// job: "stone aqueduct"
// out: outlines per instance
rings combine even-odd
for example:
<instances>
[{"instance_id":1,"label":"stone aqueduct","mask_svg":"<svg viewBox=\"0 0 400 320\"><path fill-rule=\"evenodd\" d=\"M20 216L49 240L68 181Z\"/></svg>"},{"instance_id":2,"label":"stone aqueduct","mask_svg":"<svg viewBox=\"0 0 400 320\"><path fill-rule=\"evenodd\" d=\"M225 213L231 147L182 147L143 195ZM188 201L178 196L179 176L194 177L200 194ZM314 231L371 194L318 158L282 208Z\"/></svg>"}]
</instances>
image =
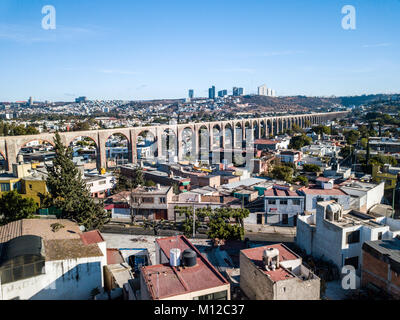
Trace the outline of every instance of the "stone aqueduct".
<instances>
[{"instance_id":1,"label":"stone aqueduct","mask_svg":"<svg viewBox=\"0 0 400 320\"><path fill-rule=\"evenodd\" d=\"M196 147L195 154L198 154L199 136L200 130L207 130L209 142L213 145L214 137L213 135L214 129L218 129L222 146L226 146L225 141L225 130L232 130L233 138L236 142L237 128L242 128L242 140L246 138L246 129L251 129L254 134L253 138L260 138L267 137L272 134L277 134L290 127L294 124L304 128L308 121L313 125L317 125L328 120L338 119L346 115L348 112L344 112L319 113L245 119L209 122L178 124L111 129L84 131L77 131L60 133L61 139L65 145L69 145L72 141L78 137L89 137L96 143L97 149L97 168L106 168L106 143L109 137L115 134L121 134L127 138L129 147L130 154L129 161L133 163L137 162L137 140L139 135L144 132L150 132L156 139L157 149L161 150L162 135L166 132L172 133L177 139L177 153L178 159L182 159L182 134L185 129L189 129L192 131ZM17 156L21 148L29 142L37 140L42 140L53 144L54 133L44 133L35 135L0 137L0 154L5 158L6 171L12 171L12 164L17 162Z\"/></svg>"}]
</instances>

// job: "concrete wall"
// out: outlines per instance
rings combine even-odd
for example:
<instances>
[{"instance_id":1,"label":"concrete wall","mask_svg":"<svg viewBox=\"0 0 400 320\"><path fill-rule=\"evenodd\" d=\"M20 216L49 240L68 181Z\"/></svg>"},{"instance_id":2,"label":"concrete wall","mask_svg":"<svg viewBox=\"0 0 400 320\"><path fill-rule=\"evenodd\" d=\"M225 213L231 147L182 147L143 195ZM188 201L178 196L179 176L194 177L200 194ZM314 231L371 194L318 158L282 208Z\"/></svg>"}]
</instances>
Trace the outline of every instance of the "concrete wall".
<instances>
[{"instance_id":1,"label":"concrete wall","mask_svg":"<svg viewBox=\"0 0 400 320\"><path fill-rule=\"evenodd\" d=\"M261 270L248 258L240 251L240 288L250 300L320 300L320 279L314 275L312 280L303 280L297 277L292 278L275 282L268 278L268 276ZM301 264L301 259L296 259L292 261L286 261L283 266L287 268L293 268L298 267L300 273L304 272L308 274L309 271L303 266Z\"/></svg>"},{"instance_id":2,"label":"concrete wall","mask_svg":"<svg viewBox=\"0 0 400 320\"><path fill-rule=\"evenodd\" d=\"M102 287L103 278L102 271L102 257L93 257L89 258L85 258L56 261L47 261L45 264L45 274L30 278L17 281L12 283L2 284L0 288L3 301L4 300L16 299L27 300L86 300L91 298L91 291L96 288Z\"/></svg>"}]
</instances>

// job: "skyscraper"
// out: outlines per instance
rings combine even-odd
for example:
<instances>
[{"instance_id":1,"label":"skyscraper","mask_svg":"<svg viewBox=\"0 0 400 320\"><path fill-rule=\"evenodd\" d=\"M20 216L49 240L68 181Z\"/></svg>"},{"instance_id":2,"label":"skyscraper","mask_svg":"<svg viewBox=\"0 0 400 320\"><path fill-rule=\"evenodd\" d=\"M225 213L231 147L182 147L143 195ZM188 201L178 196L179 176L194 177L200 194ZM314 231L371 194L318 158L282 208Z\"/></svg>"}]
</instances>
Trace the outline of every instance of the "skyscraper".
<instances>
[{"instance_id":1,"label":"skyscraper","mask_svg":"<svg viewBox=\"0 0 400 320\"><path fill-rule=\"evenodd\" d=\"M194 90L193 89L189 89L188 97L191 99L194 97Z\"/></svg>"},{"instance_id":2,"label":"skyscraper","mask_svg":"<svg viewBox=\"0 0 400 320\"><path fill-rule=\"evenodd\" d=\"M215 99L215 86L211 86L213 87L209 88L209 99Z\"/></svg>"},{"instance_id":3,"label":"skyscraper","mask_svg":"<svg viewBox=\"0 0 400 320\"><path fill-rule=\"evenodd\" d=\"M218 97L222 97L227 96L227 90L226 89L218 91Z\"/></svg>"},{"instance_id":4,"label":"skyscraper","mask_svg":"<svg viewBox=\"0 0 400 320\"><path fill-rule=\"evenodd\" d=\"M258 87L258 95L262 96L266 96L267 94L267 87L265 84Z\"/></svg>"},{"instance_id":5,"label":"skyscraper","mask_svg":"<svg viewBox=\"0 0 400 320\"><path fill-rule=\"evenodd\" d=\"M244 88L233 87L233 96L239 96L244 95Z\"/></svg>"},{"instance_id":6,"label":"skyscraper","mask_svg":"<svg viewBox=\"0 0 400 320\"><path fill-rule=\"evenodd\" d=\"M33 104L33 99L31 96L29 99L29 103L28 101L29 106L32 106Z\"/></svg>"}]
</instances>

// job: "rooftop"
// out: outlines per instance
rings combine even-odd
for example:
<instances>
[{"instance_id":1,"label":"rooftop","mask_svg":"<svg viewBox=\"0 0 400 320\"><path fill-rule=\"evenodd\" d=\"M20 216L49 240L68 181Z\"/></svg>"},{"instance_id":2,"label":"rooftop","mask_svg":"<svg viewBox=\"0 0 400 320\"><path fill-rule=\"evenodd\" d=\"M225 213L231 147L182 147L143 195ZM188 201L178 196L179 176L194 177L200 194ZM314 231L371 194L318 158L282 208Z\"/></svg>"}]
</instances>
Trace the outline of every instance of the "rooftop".
<instances>
[{"instance_id":1,"label":"rooftop","mask_svg":"<svg viewBox=\"0 0 400 320\"><path fill-rule=\"evenodd\" d=\"M46 261L70 259L85 257L95 257L103 255L96 242L101 236L98 231L93 231L86 233L82 233L77 223L64 219L24 219L12 222L0 227L0 247L6 242L12 239L26 235L32 235L42 237L44 244ZM57 223L65 226L54 232L51 225Z\"/></svg>"},{"instance_id":2,"label":"rooftop","mask_svg":"<svg viewBox=\"0 0 400 320\"><path fill-rule=\"evenodd\" d=\"M177 248L182 252L187 249L195 251L197 255L197 264L192 267L173 267L168 264L162 264L150 266L146 266L142 268L142 273L148 288L149 292L153 299L162 299L188 293L229 284L228 282L202 254L197 249L185 236L174 236L172 237L157 239L156 241L163 253L170 259L170 249Z\"/></svg>"},{"instance_id":3,"label":"rooftop","mask_svg":"<svg viewBox=\"0 0 400 320\"><path fill-rule=\"evenodd\" d=\"M394 238L395 239L372 241L368 241L364 242L363 246L363 250L368 252L377 258L384 261L389 264L390 264L392 269L399 273L400 273L400 239Z\"/></svg>"},{"instance_id":4,"label":"rooftop","mask_svg":"<svg viewBox=\"0 0 400 320\"><path fill-rule=\"evenodd\" d=\"M293 278L296 276L283 267L273 270L266 271L263 266L264 265L263 260L263 254L265 250L271 248L275 248L279 250L279 261L281 262L293 260L302 259L283 244L276 244L272 245L252 248L250 249L241 250L241 252L265 273L271 280L275 282L288 279L289 278Z\"/></svg>"}]
</instances>

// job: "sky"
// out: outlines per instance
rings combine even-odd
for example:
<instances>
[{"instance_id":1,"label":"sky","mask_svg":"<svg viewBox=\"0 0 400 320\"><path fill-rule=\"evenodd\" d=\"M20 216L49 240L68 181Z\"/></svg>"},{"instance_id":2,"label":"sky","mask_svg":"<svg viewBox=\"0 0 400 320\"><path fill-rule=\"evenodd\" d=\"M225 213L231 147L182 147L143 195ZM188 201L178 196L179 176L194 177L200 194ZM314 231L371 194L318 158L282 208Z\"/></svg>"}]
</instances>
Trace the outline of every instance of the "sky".
<instances>
[{"instance_id":1,"label":"sky","mask_svg":"<svg viewBox=\"0 0 400 320\"><path fill-rule=\"evenodd\" d=\"M264 84L276 90L278 95L336 96L400 92L400 0L349 0L345 1L327 0L184 0L107 0L0 0L0 101L13 101L26 100L31 96L37 101L73 101L75 97L85 96L89 99L145 100L163 98L185 98L189 89L194 89L195 97L205 97L210 86L215 85L217 90L227 89L230 93L233 86L244 87L248 94L257 93L257 86ZM46 5L53 5L56 11L56 29L46 30L42 28L42 8ZM342 26L344 5L352 5L356 10L356 30L345 30Z\"/></svg>"}]
</instances>

